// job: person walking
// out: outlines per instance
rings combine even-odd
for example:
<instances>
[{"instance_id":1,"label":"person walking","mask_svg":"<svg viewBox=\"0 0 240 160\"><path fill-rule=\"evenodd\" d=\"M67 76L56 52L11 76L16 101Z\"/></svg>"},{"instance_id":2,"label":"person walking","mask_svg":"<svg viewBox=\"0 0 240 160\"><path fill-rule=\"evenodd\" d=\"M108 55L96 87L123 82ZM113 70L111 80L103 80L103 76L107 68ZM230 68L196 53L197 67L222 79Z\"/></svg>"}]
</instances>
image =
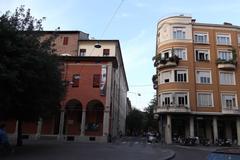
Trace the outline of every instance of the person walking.
<instances>
[{"instance_id":1,"label":"person walking","mask_svg":"<svg viewBox=\"0 0 240 160\"><path fill-rule=\"evenodd\" d=\"M7 125L3 124L0 124L0 144L3 148L3 154L6 154L12 152L11 146L9 142L9 140L7 134L5 130L5 126Z\"/></svg>"}]
</instances>

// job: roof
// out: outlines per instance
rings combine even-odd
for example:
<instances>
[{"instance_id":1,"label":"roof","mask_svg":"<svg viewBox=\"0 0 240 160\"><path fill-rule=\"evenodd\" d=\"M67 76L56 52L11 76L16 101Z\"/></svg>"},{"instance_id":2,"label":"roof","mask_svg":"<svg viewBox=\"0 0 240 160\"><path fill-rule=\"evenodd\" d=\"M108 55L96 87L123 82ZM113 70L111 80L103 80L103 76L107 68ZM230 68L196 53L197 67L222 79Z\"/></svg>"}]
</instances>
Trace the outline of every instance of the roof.
<instances>
[{"instance_id":1,"label":"roof","mask_svg":"<svg viewBox=\"0 0 240 160\"><path fill-rule=\"evenodd\" d=\"M77 34L81 33L85 33L84 32L76 30L67 30L63 31L55 30L57 31L50 30L48 31L40 31L38 32L42 32L50 34L54 33L63 34L76 34L77 32ZM87 34L86 32L85 34Z\"/></svg>"},{"instance_id":2,"label":"roof","mask_svg":"<svg viewBox=\"0 0 240 160\"><path fill-rule=\"evenodd\" d=\"M233 28L240 29L240 26L229 24L217 24L203 23L193 23L193 26L199 26L212 27L216 27L229 28Z\"/></svg>"},{"instance_id":3,"label":"roof","mask_svg":"<svg viewBox=\"0 0 240 160\"><path fill-rule=\"evenodd\" d=\"M116 57L107 57L91 56L81 56L83 57L79 56L58 56L58 59L62 61L75 62L95 62L93 63L98 62L111 62L113 63L113 67L117 68L118 66L117 60Z\"/></svg>"}]
</instances>

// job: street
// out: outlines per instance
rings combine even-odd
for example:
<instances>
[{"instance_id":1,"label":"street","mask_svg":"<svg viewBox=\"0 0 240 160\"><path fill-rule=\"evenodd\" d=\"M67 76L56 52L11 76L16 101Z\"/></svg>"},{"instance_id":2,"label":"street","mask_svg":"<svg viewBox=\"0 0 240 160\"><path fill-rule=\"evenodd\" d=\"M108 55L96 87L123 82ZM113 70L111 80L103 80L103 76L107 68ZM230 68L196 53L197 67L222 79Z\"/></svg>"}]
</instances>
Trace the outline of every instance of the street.
<instances>
[{"instance_id":1,"label":"street","mask_svg":"<svg viewBox=\"0 0 240 160\"><path fill-rule=\"evenodd\" d=\"M55 159L62 160L68 159L69 160L75 160L79 159L86 160L161 160L171 158L175 160L184 160L188 159L201 160L207 160L208 154L216 149L216 147L190 146L168 145L156 143L155 144L147 143L146 141L146 137L124 137L112 143L99 143L67 142L39 140L26 140L23 147L14 147L16 152L9 156L3 159L10 160L47 160L51 160Z\"/></svg>"},{"instance_id":2,"label":"street","mask_svg":"<svg viewBox=\"0 0 240 160\"><path fill-rule=\"evenodd\" d=\"M70 142L48 141L39 140L35 141L26 140L23 147L15 147L15 153L3 159L10 160L43 160L41 159L47 160L51 160L55 159L62 160L75 160L79 159L86 160L130 160L160 160L165 159L172 155L173 152L167 149L160 148L159 144L154 144L146 143L145 137L138 138L132 137L134 138L123 138L113 143L96 143Z\"/></svg>"}]
</instances>

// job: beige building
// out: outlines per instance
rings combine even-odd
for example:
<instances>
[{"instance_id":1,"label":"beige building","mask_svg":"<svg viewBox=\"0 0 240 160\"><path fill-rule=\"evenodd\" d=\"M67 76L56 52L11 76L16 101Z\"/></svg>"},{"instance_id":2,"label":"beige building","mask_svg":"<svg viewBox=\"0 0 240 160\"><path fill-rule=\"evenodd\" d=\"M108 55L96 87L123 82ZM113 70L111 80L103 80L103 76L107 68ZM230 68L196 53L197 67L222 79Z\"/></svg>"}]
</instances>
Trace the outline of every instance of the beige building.
<instances>
[{"instance_id":1,"label":"beige building","mask_svg":"<svg viewBox=\"0 0 240 160\"><path fill-rule=\"evenodd\" d=\"M157 92L158 104L154 111L159 115L161 135L166 143L170 143L179 136L186 137L192 137L196 136L200 138L208 138L212 143L216 143L216 140L226 138L231 139L233 143L240 145L240 110L239 106L240 102L240 69L238 65L240 62L239 56L240 38L240 26L236 26L229 23L219 24L211 24L199 23L191 17L181 15L167 18L160 20L157 26L156 49L156 55L154 58L154 64L156 68L156 75L153 76L154 86Z\"/></svg>"}]
</instances>

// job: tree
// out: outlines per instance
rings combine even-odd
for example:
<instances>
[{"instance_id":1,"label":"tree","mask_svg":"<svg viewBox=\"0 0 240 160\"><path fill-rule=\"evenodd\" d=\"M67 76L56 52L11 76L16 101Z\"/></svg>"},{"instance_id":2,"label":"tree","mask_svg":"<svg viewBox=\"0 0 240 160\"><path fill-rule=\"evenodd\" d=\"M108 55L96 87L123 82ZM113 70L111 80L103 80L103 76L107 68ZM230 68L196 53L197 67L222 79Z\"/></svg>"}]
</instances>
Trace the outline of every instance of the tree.
<instances>
[{"instance_id":1,"label":"tree","mask_svg":"<svg viewBox=\"0 0 240 160\"><path fill-rule=\"evenodd\" d=\"M0 85L0 119L14 119L18 120L18 132L17 145L22 145L22 132L21 125L23 121L31 121L48 116L54 113L59 107L60 102L64 94L64 87L61 80L61 74L58 68L58 64L57 57L52 49L52 44L54 37L51 37L44 40L41 40L43 28L42 27L42 19L36 19L30 15L30 8L26 12L23 5L22 7L16 9L12 16L9 11L4 14L0 17Z\"/></svg>"},{"instance_id":2,"label":"tree","mask_svg":"<svg viewBox=\"0 0 240 160\"><path fill-rule=\"evenodd\" d=\"M139 110L135 108L133 108L132 112L131 110L126 119L126 123L127 129L128 130L130 135L133 135L134 133L138 134L142 131L143 127L143 113Z\"/></svg>"},{"instance_id":3,"label":"tree","mask_svg":"<svg viewBox=\"0 0 240 160\"><path fill-rule=\"evenodd\" d=\"M154 98L151 100L149 106L144 109L145 113L146 121L144 126L145 130L151 130L158 131L158 120L154 119L154 111L153 113L154 107L158 106L157 105L157 99L155 95Z\"/></svg>"}]
</instances>

